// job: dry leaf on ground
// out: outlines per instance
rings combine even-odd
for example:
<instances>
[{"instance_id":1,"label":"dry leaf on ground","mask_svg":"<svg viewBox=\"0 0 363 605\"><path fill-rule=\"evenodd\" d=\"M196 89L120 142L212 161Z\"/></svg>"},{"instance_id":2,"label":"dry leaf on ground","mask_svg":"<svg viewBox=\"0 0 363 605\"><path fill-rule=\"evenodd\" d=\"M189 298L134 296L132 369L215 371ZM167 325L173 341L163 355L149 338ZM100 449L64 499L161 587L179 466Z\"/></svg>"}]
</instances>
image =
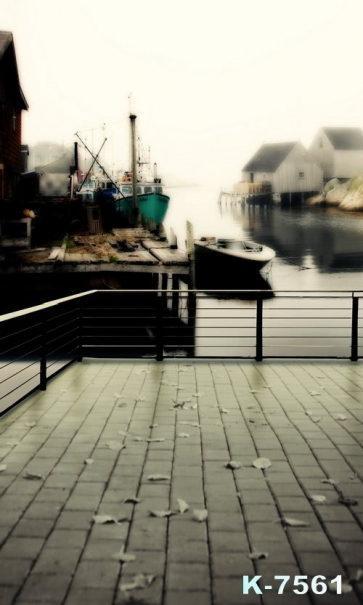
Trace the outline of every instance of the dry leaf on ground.
<instances>
[{"instance_id":1,"label":"dry leaf on ground","mask_svg":"<svg viewBox=\"0 0 363 605\"><path fill-rule=\"evenodd\" d=\"M327 500L326 496L322 495L312 495L310 498L313 502L322 503L326 502Z\"/></svg>"},{"instance_id":2,"label":"dry leaf on ground","mask_svg":"<svg viewBox=\"0 0 363 605\"><path fill-rule=\"evenodd\" d=\"M140 573L135 576L132 582L124 583L120 582L119 589L126 592L135 590L139 589L143 589L151 585L156 578L156 576L152 575L147 575Z\"/></svg>"},{"instance_id":3,"label":"dry leaf on ground","mask_svg":"<svg viewBox=\"0 0 363 605\"><path fill-rule=\"evenodd\" d=\"M157 474L153 474L148 477L148 481L168 481L171 479L170 475Z\"/></svg>"},{"instance_id":4,"label":"dry leaf on ground","mask_svg":"<svg viewBox=\"0 0 363 605\"><path fill-rule=\"evenodd\" d=\"M149 427L151 429L158 427L160 425L153 423L155 424L150 424Z\"/></svg>"},{"instance_id":5,"label":"dry leaf on ground","mask_svg":"<svg viewBox=\"0 0 363 605\"><path fill-rule=\"evenodd\" d=\"M0 464L0 472L4 472L6 470L7 466L6 464Z\"/></svg>"},{"instance_id":6,"label":"dry leaf on ground","mask_svg":"<svg viewBox=\"0 0 363 605\"><path fill-rule=\"evenodd\" d=\"M123 395L120 393L114 393L114 397L118 399L119 398L123 398Z\"/></svg>"},{"instance_id":7,"label":"dry leaf on ground","mask_svg":"<svg viewBox=\"0 0 363 605\"><path fill-rule=\"evenodd\" d=\"M340 421L344 421L348 419L347 418L345 415L341 414L338 414L334 416L335 419Z\"/></svg>"},{"instance_id":8,"label":"dry leaf on ground","mask_svg":"<svg viewBox=\"0 0 363 605\"><path fill-rule=\"evenodd\" d=\"M347 594L353 591L353 590L352 586L348 583L343 582L342 584L341 582L341 593L338 594ZM327 583L328 590L329 592L337 594L337 589L338 585L336 582L332 583L331 581Z\"/></svg>"},{"instance_id":9,"label":"dry leaf on ground","mask_svg":"<svg viewBox=\"0 0 363 605\"><path fill-rule=\"evenodd\" d=\"M228 414L229 412L229 410L225 408L221 408L220 411L222 414Z\"/></svg>"},{"instance_id":10,"label":"dry leaf on ground","mask_svg":"<svg viewBox=\"0 0 363 605\"><path fill-rule=\"evenodd\" d=\"M86 459L84 462L86 463L84 464L91 465L95 462L94 461L92 458L88 458L90 459Z\"/></svg>"},{"instance_id":11,"label":"dry leaf on ground","mask_svg":"<svg viewBox=\"0 0 363 605\"><path fill-rule=\"evenodd\" d=\"M237 469L241 468L241 463L237 461L231 460L225 464L224 465L225 468L234 470Z\"/></svg>"},{"instance_id":12,"label":"dry leaf on ground","mask_svg":"<svg viewBox=\"0 0 363 605\"><path fill-rule=\"evenodd\" d=\"M98 514L92 516L92 519L95 524L116 524L127 520L127 516L117 517L118 518L105 514Z\"/></svg>"},{"instance_id":13,"label":"dry leaf on ground","mask_svg":"<svg viewBox=\"0 0 363 605\"><path fill-rule=\"evenodd\" d=\"M197 392L192 395L194 397L202 397L206 394L203 392Z\"/></svg>"},{"instance_id":14,"label":"dry leaf on ground","mask_svg":"<svg viewBox=\"0 0 363 605\"><path fill-rule=\"evenodd\" d=\"M40 474L28 472L25 472L24 476L23 474L23 478L30 480L44 480L44 476Z\"/></svg>"},{"instance_id":15,"label":"dry leaf on ground","mask_svg":"<svg viewBox=\"0 0 363 605\"><path fill-rule=\"evenodd\" d=\"M248 557L252 560L259 560L268 558L269 554L268 552L262 552L254 551L250 553L249 552Z\"/></svg>"},{"instance_id":16,"label":"dry leaf on ground","mask_svg":"<svg viewBox=\"0 0 363 605\"><path fill-rule=\"evenodd\" d=\"M179 512L182 514L189 510L189 506L186 501L185 501L182 499L178 499L177 502L178 502Z\"/></svg>"},{"instance_id":17,"label":"dry leaf on ground","mask_svg":"<svg viewBox=\"0 0 363 605\"><path fill-rule=\"evenodd\" d=\"M123 563L130 562L134 561L136 559L136 555L126 553L123 546L119 552L112 555L112 558L119 561Z\"/></svg>"},{"instance_id":18,"label":"dry leaf on ground","mask_svg":"<svg viewBox=\"0 0 363 605\"><path fill-rule=\"evenodd\" d=\"M285 517L281 518L283 525L291 527L307 527L311 525L307 522L302 520L289 517Z\"/></svg>"},{"instance_id":19,"label":"dry leaf on ground","mask_svg":"<svg viewBox=\"0 0 363 605\"><path fill-rule=\"evenodd\" d=\"M198 522L202 522L206 520L208 516L208 511L205 509L194 509L193 512L193 519Z\"/></svg>"},{"instance_id":20,"label":"dry leaf on ground","mask_svg":"<svg viewBox=\"0 0 363 605\"><path fill-rule=\"evenodd\" d=\"M119 442L115 441L111 441L111 442L106 443L106 445L109 449L117 451L119 451L123 450L126 446L123 444Z\"/></svg>"},{"instance_id":21,"label":"dry leaf on ground","mask_svg":"<svg viewBox=\"0 0 363 605\"><path fill-rule=\"evenodd\" d=\"M312 396L317 396L322 395L322 393L318 391L311 391L308 393Z\"/></svg>"},{"instance_id":22,"label":"dry leaf on ground","mask_svg":"<svg viewBox=\"0 0 363 605\"><path fill-rule=\"evenodd\" d=\"M28 428L34 428L32 427L36 426L36 422L28 422L27 424L26 422L24 426Z\"/></svg>"},{"instance_id":23,"label":"dry leaf on ground","mask_svg":"<svg viewBox=\"0 0 363 605\"><path fill-rule=\"evenodd\" d=\"M186 438L190 437L190 434L186 433L182 433L184 432L180 433L177 436L180 438Z\"/></svg>"},{"instance_id":24,"label":"dry leaf on ground","mask_svg":"<svg viewBox=\"0 0 363 605\"><path fill-rule=\"evenodd\" d=\"M341 492L338 499L338 502L346 506L356 506L358 503L358 501L354 499L348 498L346 498Z\"/></svg>"},{"instance_id":25,"label":"dry leaf on ground","mask_svg":"<svg viewBox=\"0 0 363 605\"><path fill-rule=\"evenodd\" d=\"M334 479L328 478L330 479L325 479L321 480L321 483L327 484L336 485L340 482L339 481Z\"/></svg>"},{"instance_id":26,"label":"dry leaf on ground","mask_svg":"<svg viewBox=\"0 0 363 605\"><path fill-rule=\"evenodd\" d=\"M164 442L165 440L165 438L149 438L145 440L147 441L145 442L151 443Z\"/></svg>"},{"instance_id":27,"label":"dry leaf on ground","mask_svg":"<svg viewBox=\"0 0 363 605\"><path fill-rule=\"evenodd\" d=\"M13 447L17 446L20 442L20 441L15 439L11 439L7 441L5 445L10 446L8 447Z\"/></svg>"},{"instance_id":28,"label":"dry leaf on ground","mask_svg":"<svg viewBox=\"0 0 363 605\"><path fill-rule=\"evenodd\" d=\"M137 394L135 396L135 402L144 401L145 401L145 397Z\"/></svg>"},{"instance_id":29,"label":"dry leaf on ground","mask_svg":"<svg viewBox=\"0 0 363 605\"><path fill-rule=\"evenodd\" d=\"M268 458L260 457L262 458L258 458L253 462L253 466L256 468L261 469L265 469L270 467L271 466L271 462Z\"/></svg>"},{"instance_id":30,"label":"dry leaf on ground","mask_svg":"<svg viewBox=\"0 0 363 605\"><path fill-rule=\"evenodd\" d=\"M172 516L174 514L172 510L149 510L149 515L153 517L163 518Z\"/></svg>"},{"instance_id":31,"label":"dry leaf on ground","mask_svg":"<svg viewBox=\"0 0 363 605\"><path fill-rule=\"evenodd\" d=\"M180 421L179 424L184 425L192 426L193 427L197 428L201 428L201 425L199 423L195 423L186 421Z\"/></svg>"},{"instance_id":32,"label":"dry leaf on ground","mask_svg":"<svg viewBox=\"0 0 363 605\"><path fill-rule=\"evenodd\" d=\"M136 497L128 497L130 498L126 498L122 501L125 503L130 503L137 504L141 502L141 499L140 499Z\"/></svg>"}]
</instances>

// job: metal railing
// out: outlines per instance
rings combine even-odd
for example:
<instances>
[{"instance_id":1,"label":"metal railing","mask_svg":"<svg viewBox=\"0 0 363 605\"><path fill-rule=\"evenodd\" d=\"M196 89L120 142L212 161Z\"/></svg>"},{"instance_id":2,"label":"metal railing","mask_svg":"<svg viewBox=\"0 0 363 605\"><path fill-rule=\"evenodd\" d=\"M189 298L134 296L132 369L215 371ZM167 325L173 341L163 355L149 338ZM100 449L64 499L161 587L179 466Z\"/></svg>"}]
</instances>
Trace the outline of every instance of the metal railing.
<instances>
[{"instance_id":1,"label":"metal railing","mask_svg":"<svg viewBox=\"0 0 363 605\"><path fill-rule=\"evenodd\" d=\"M262 360L266 358L346 358L356 361L363 356L363 313L358 305L363 292L344 291L272 292L262 290L240 291L223 290L202 292L185 288L178 290L94 290L14 313L0 316L0 414L38 388L45 390L48 380L71 363L84 357L144 358L151 357L161 362L165 357L232 358Z\"/></svg>"}]
</instances>

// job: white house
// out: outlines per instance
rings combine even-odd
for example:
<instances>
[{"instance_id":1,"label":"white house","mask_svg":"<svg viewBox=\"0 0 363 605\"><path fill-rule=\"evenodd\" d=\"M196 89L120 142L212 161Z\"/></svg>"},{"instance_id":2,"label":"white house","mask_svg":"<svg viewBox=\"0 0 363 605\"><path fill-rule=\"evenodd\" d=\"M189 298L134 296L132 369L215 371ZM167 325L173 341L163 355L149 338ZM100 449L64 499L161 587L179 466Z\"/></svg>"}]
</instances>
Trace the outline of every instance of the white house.
<instances>
[{"instance_id":1,"label":"white house","mask_svg":"<svg viewBox=\"0 0 363 605\"><path fill-rule=\"evenodd\" d=\"M235 186L235 193L253 192L259 182L266 189L267 183L271 184L271 193L279 194L290 193L310 193L320 191L323 185L323 170L301 143L295 142L263 144L242 170L242 181Z\"/></svg>"},{"instance_id":2,"label":"white house","mask_svg":"<svg viewBox=\"0 0 363 605\"><path fill-rule=\"evenodd\" d=\"M363 132L360 128L350 127L323 127L317 133L310 146L309 151L322 168L325 181L335 178L345 180L363 173Z\"/></svg>"}]
</instances>

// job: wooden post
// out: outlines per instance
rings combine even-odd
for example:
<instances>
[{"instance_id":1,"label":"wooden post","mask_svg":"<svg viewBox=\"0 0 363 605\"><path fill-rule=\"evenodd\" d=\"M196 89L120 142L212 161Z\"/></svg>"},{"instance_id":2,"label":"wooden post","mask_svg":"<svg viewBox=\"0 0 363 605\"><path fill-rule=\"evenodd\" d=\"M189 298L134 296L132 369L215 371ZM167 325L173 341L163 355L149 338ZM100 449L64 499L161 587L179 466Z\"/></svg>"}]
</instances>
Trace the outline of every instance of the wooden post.
<instances>
[{"instance_id":1,"label":"wooden post","mask_svg":"<svg viewBox=\"0 0 363 605\"><path fill-rule=\"evenodd\" d=\"M172 309L173 315L174 317L178 317L179 307L179 276L176 274L172 274Z\"/></svg>"},{"instance_id":2,"label":"wooden post","mask_svg":"<svg viewBox=\"0 0 363 605\"><path fill-rule=\"evenodd\" d=\"M131 141L132 163L132 188L133 200L132 204L133 222L133 226L136 227L138 226L139 218L139 212L137 198L137 173L136 150L136 138L135 127L136 115L130 113L131 129Z\"/></svg>"},{"instance_id":3,"label":"wooden post","mask_svg":"<svg viewBox=\"0 0 363 605\"><path fill-rule=\"evenodd\" d=\"M172 228L170 228L170 249L177 249L178 247L177 242L177 238Z\"/></svg>"},{"instance_id":4,"label":"wooden post","mask_svg":"<svg viewBox=\"0 0 363 605\"><path fill-rule=\"evenodd\" d=\"M261 295L258 296L256 303L256 361L262 361L263 357L263 300Z\"/></svg>"},{"instance_id":5,"label":"wooden post","mask_svg":"<svg viewBox=\"0 0 363 605\"><path fill-rule=\"evenodd\" d=\"M189 277L189 287L195 290L195 269L194 246L194 236L192 223L187 220L186 227L186 234L187 232L186 243L187 253L190 264Z\"/></svg>"},{"instance_id":6,"label":"wooden post","mask_svg":"<svg viewBox=\"0 0 363 605\"><path fill-rule=\"evenodd\" d=\"M40 390L45 391L47 386L47 326L47 317L44 313L42 320L41 346L40 371Z\"/></svg>"}]
</instances>

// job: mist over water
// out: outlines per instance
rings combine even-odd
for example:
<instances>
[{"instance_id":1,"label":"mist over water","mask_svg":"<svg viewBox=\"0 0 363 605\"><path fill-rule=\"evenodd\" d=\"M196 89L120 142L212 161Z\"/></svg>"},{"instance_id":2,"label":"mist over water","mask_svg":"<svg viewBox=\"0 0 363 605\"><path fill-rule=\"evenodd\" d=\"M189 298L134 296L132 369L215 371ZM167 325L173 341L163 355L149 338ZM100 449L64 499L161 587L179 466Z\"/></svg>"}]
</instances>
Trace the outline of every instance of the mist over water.
<instances>
[{"instance_id":1,"label":"mist over water","mask_svg":"<svg viewBox=\"0 0 363 605\"><path fill-rule=\"evenodd\" d=\"M169 210L165 223L167 235L171 226L178 237L178 246L185 249L186 221L192 222L195 239L201 236L234 237L250 240L270 246L277 251L269 281L273 289L280 290L292 289L297 290L356 290L363 289L363 213L350 213L340 211L334 208L311 206L307 204L295 207L286 207L279 204L269 206L257 204L224 203L218 204L220 188L216 186L202 185L198 187L169 188L168 193L171 198Z\"/></svg>"}]
</instances>

